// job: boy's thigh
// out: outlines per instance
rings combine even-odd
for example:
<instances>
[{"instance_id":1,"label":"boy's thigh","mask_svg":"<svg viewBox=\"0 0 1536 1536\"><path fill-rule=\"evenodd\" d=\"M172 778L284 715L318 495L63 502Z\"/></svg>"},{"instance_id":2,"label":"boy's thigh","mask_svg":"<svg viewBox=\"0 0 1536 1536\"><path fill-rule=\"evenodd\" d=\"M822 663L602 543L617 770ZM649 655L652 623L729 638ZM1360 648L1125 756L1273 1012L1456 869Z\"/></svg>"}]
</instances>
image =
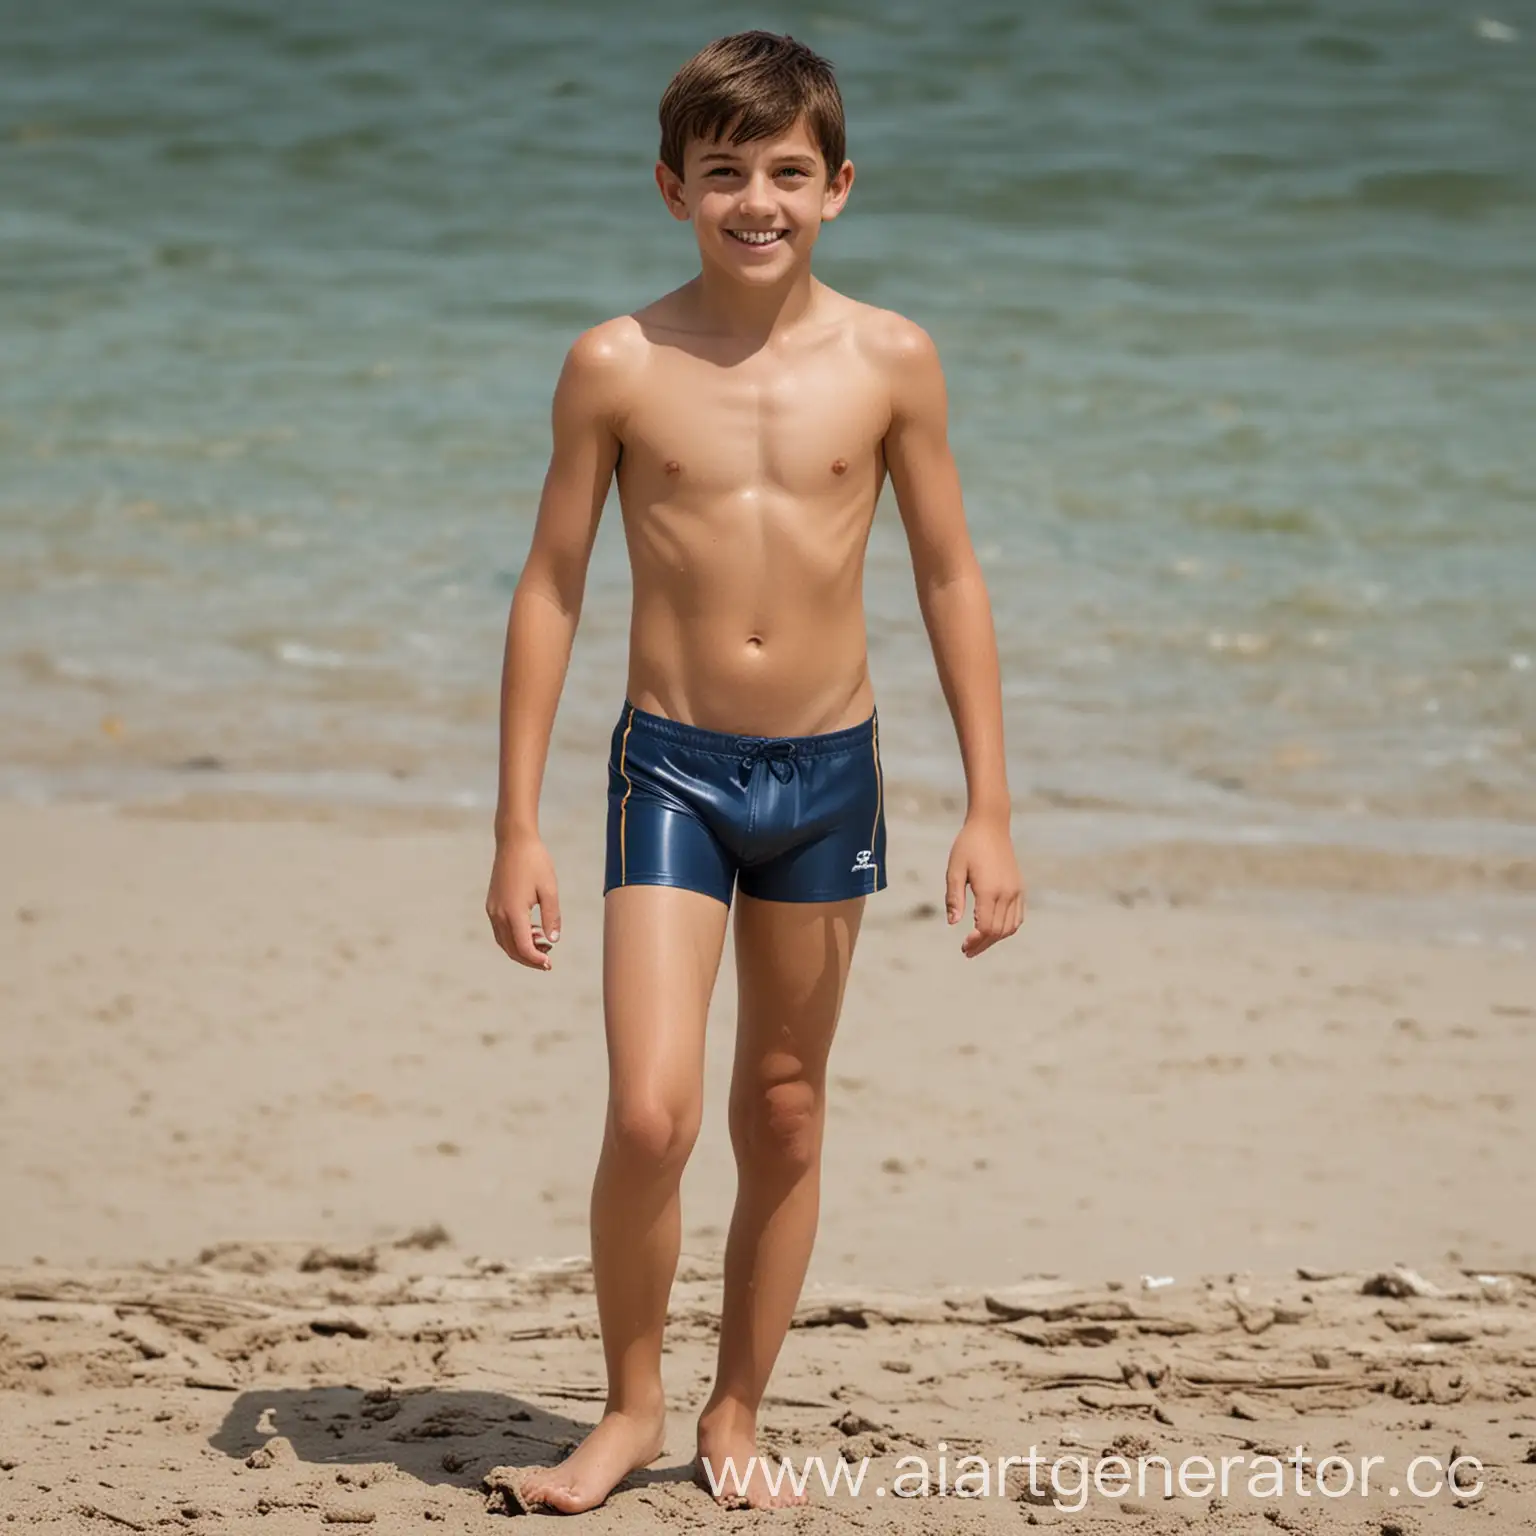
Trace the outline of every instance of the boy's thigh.
<instances>
[{"instance_id":1,"label":"boy's thigh","mask_svg":"<svg viewBox=\"0 0 1536 1536\"><path fill-rule=\"evenodd\" d=\"M735 924L735 954L738 982L737 1068L748 1062L769 1076L817 1075L824 1066L838 1019L865 906L864 896L824 902L782 902L758 899L744 894L738 897Z\"/></svg>"},{"instance_id":2,"label":"boy's thigh","mask_svg":"<svg viewBox=\"0 0 1536 1536\"><path fill-rule=\"evenodd\" d=\"M633 886L667 886L699 892L728 907L736 877L736 861L701 817L669 801L626 784L624 791L610 793L608 810L604 891Z\"/></svg>"},{"instance_id":3,"label":"boy's thigh","mask_svg":"<svg viewBox=\"0 0 1536 1536\"><path fill-rule=\"evenodd\" d=\"M603 947L604 1015L612 1086L619 1091L651 1091L671 1096L701 1087L705 1022L722 952L728 909L721 901L697 891L669 885L639 884L610 889L605 897Z\"/></svg>"}]
</instances>

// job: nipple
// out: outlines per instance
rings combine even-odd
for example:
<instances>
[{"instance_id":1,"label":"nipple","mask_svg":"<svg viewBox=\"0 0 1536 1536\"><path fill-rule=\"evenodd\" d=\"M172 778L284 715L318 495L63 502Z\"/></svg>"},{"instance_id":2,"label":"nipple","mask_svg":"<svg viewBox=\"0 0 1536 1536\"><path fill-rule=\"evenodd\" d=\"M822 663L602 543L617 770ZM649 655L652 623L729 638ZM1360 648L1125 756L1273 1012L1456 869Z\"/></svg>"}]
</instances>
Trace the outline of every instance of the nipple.
<instances>
[{"instance_id":1,"label":"nipple","mask_svg":"<svg viewBox=\"0 0 1536 1536\"><path fill-rule=\"evenodd\" d=\"M841 475L846 472L848 465L846 460L839 458L834 460L831 467L834 474Z\"/></svg>"},{"instance_id":2,"label":"nipple","mask_svg":"<svg viewBox=\"0 0 1536 1536\"><path fill-rule=\"evenodd\" d=\"M670 476L680 473L680 465L678 461L674 460L667 460L664 466L665 473Z\"/></svg>"}]
</instances>

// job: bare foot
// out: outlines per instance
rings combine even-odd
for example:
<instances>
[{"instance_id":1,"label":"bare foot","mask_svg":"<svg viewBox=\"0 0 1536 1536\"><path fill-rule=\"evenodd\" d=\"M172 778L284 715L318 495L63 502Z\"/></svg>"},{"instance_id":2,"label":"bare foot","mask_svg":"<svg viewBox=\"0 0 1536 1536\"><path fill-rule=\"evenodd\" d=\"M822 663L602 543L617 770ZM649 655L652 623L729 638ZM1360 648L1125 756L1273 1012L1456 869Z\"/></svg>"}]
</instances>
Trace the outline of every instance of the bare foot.
<instances>
[{"instance_id":1,"label":"bare foot","mask_svg":"<svg viewBox=\"0 0 1536 1536\"><path fill-rule=\"evenodd\" d=\"M755 1435L755 1415L737 1404L725 1403L708 1406L699 1418L694 1477L725 1509L753 1508L768 1509L803 1505L809 1502L806 1493L796 1491L789 1476L789 1467L774 1458L758 1458Z\"/></svg>"},{"instance_id":2,"label":"bare foot","mask_svg":"<svg viewBox=\"0 0 1536 1536\"><path fill-rule=\"evenodd\" d=\"M608 1411L570 1456L553 1468L531 1471L519 1489L525 1503L534 1508L542 1507L573 1515L599 1506L628 1473L653 1461L664 1447L665 1408L660 1408L650 1415Z\"/></svg>"}]
</instances>

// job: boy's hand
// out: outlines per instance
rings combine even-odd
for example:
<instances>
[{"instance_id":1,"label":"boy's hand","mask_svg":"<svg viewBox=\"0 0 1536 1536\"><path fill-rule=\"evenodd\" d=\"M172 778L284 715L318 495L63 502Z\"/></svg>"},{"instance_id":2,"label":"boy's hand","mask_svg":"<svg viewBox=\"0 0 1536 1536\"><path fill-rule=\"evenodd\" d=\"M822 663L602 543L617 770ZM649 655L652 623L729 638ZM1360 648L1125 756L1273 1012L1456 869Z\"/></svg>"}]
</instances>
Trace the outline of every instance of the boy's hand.
<instances>
[{"instance_id":1,"label":"boy's hand","mask_svg":"<svg viewBox=\"0 0 1536 1536\"><path fill-rule=\"evenodd\" d=\"M1014 934L1021 924L1024 908L1022 882L1006 820L967 819L953 845L946 874L946 914L951 926L963 916L967 884L973 893L975 927L962 942L962 954L972 959L1000 940Z\"/></svg>"},{"instance_id":2,"label":"boy's hand","mask_svg":"<svg viewBox=\"0 0 1536 1536\"><path fill-rule=\"evenodd\" d=\"M509 839L498 844L489 886L486 908L498 945L512 958L527 967L548 971L553 967L548 951L560 936L559 898L552 861L539 837L531 835ZM537 904L541 922L534 924L530 910Z\"/></svg>"}]
</instances>

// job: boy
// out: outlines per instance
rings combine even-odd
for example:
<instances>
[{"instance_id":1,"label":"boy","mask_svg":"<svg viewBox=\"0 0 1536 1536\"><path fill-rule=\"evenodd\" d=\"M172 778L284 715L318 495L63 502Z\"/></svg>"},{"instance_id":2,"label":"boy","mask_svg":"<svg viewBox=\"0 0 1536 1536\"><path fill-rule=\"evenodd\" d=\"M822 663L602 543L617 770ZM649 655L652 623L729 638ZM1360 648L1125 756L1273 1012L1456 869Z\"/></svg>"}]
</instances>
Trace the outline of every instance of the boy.
<instances>
[{"instance_id":1,"label":"boy","mask_svg":"<svg viewBox=\"0 0 1536 1536\"><path fill-rule=\"evenodd\" d=\"M486 906L499 944L521 964L548 971L561 924L553 865L536 828L539 790L599 517L615 474L634 581L628 692L611 744L603 977L610 1094L590 1213L594 1280L609 1383L602 1421L560 1466L530 1473L520 1491L526 1503L569 1513L590 1508L663 1448L662 1332L680 1245L679 1181L700 1122L705 1021L735 886L738 1032L729 1117L740 1182L728 1239L717 1382L698 1422L698 1471L747 1470L761 1399L800 1293L816 1230L826 1062L866 896L886 886L883 786L861 598L863 556L881 483L890 473L912 552L920 603L963 756L969 807L948 864L945 908L953 925L972 887L976 925L960 947L971 958L1019 927L1023 896L1011 841L997 654L988 597L966 530L957 473L947 444L945 387L933 344L915 324L833 293L810 275L819 226L842 212L854 179L832 67L794 39L756 31L716 41L685 65L663 95L657 185L671 214L694 225L701 273L650 306L587 331L571 349L554 394L552 458L506 636L496 857ZM743 1493L749 1505L800 1501L772 1497L759 1469Z\"/></svg>"}]
</instances>

